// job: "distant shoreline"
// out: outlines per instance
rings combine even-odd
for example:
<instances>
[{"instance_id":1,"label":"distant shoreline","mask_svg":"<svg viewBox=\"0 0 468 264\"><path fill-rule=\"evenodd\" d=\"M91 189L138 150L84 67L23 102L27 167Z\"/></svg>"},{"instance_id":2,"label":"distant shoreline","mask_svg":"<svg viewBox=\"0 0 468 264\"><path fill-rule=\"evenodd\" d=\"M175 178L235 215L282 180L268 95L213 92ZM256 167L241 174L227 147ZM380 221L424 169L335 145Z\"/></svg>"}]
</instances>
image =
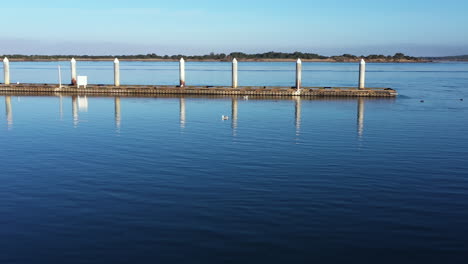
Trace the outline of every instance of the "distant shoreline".
<instances>
[{"instance_id":1,"label":"distant shoreline","mask_svg":"<svg viewBox=\"0 0 468 264\"><path fill-rule=\"evenodd\" d=\"M12 61L66 61L74 58L80 61L111 61L117 58L122 61L150 61L154 62L177 61L183 58L187 61L204 62L231 62L235 57L238 61L247 62L294 62L299 58L305 62L346 62L353 63L360 62L363 58L366 62L383 63L402 63L429 62L431 58L421 58L409 56L402 53L396 53L393 55L380 55L374 54L366 56L357 56L350 54L345 54L334 56L325 56L314 53L295 52L291 53L277 52L272 51L264 53L248 54L241 52L232 52L228 54L222 53L213 53L202 55L185 55L181 54L175 55L159 55L154 53L144 54L122 55L32 55L16 54L6 55L2 55L7 57Z\"/></svg>"},{"instance_id":2,"label":"distant shoreline","mask_svg":"<svg viewBox=\"0 0 468 264\"><path fill-rule=\"evenodd\" d=\"M245 62L294 62L299 58L304 62L319 62L342 63L359 63L363 58L366 62L373 63L421 63L451 61L468 61L468 55L437 57L418 57L408 56L402 53L396 53L393 55L379 55L375 54L364 56L365 55L358 56L350 54L345 54L334 56L325 56L313 53L308 53L296 52L292 53L276 52L271 51L264 53L248 54L241 52L231 52L230 54L218 53L212 53L204 55L185 55L181 54L175 55L159 55L154 53L146 54L120 55L35 55L13 54L0 56L7 57L10 61L39 62L62 61L68 61L74 58L78 61L112 61L117 57L120 61L159 62L171 62L178 61L183 57L186 61L199 62L231 62L235 57L238 61Z\"/></svg>"},{"instance_id":3,"label":"distant shoreline","mask_svg":"<svg viewBox=\"0 0 468 264\"><path fill-rule=\"evenodd\" d=\"M425 63L432 62L432 60L406 60L404 59L398 60L367 59L366 62L373 63ZM180 61L177 59L166 59L144 58L119 58L120 61L148 62L175 62ZM39 59L21 58L11 58L10 61L15 62L42 62L65 61L69 61L70 58ZM338 60L332 59L300 59L304 62L319 62L342 63L358 63L361 59ZM238 59L238 61L243 62L295 62L297 59ZM186 61L199 62L229 62L232 60L220 59L186 59ZM79 58L74 58L78 61L113 61L115 58L81 58L77 57Z\"/></svg>"}]
</instances>

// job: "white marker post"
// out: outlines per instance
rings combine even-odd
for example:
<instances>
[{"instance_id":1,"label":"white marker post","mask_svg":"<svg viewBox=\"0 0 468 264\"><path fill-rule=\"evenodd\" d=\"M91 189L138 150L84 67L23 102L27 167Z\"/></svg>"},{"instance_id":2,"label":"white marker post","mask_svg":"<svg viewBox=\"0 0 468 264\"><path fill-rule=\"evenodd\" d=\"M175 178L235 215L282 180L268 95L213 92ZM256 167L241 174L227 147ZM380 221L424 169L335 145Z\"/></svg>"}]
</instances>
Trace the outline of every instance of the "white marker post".
<instances>
[{"instance_id":1,"label":"white marker post","mask_svg":"<svg viewBox=\"0 0 468 264\"><path fill-rule=\"evenodd\" d=\"M297 91L299 91L301 87L302 77L302 62L300 58L299 58L296 63L296 87Z\"/></svg>"},{"instance_id":2,"label":"white marker post","mask_svg":"<svg viewBox=\"0 0 468 264\"><path fill-rule=\"evenodd\" d=\"M234 58L232 62L232 88L237 88L238 86L238 62L236 58Z\"/></svg>"},{"instance_id":3,"label":"white marker post","mask_svg":"<svg viewBox=\"0 0 468 264\"><path fill-rule=\"evenodd\" d=\"M179 62L180 79L180 87L184 87L185 85L185 61L182 57Z\"/></svg>"},{"instance_id":4,"label":"white marker post","mask_svg":"<svg viewBox=\"0 0 468 264\"><path fill-rule=\"evenodd\" d=\"M10 73L9 60L6 56L3 61L4 67L4 84L9 85L10 83Z\"/></svg>"},{"instance_id":5,"label":"white marker post","mask_svg":"<svg viewBox=\"0 0 468 264\"><path fill-rule=\"evenodd\" d=\"M115 58L114 63L114 86L119 87L120 85L120 69L119 62L118 58Z\"/></svg>"},{"instance_id":6,"label":"white marker post","mask_svg":"<svg viewBox=\"0 0 468 264\"><path fill-rule=\"evenodd\" d=\"M361 59L359 70L359 89L364 89L365 87L365 79L366 65L366 61L365 63L364 59Z\"/></svg>"},{"instance_id":7,"label":"white marker post","mask_svg":"<svg viewBox=\"0 0 468 264\"><path fill-rule=\"evenodd\" d=\"M71 62L71 83L72 85L76 85L77 81L77 76L76 65L76 61L73 57L70 62Z\"/></svg>"}]
</instances>

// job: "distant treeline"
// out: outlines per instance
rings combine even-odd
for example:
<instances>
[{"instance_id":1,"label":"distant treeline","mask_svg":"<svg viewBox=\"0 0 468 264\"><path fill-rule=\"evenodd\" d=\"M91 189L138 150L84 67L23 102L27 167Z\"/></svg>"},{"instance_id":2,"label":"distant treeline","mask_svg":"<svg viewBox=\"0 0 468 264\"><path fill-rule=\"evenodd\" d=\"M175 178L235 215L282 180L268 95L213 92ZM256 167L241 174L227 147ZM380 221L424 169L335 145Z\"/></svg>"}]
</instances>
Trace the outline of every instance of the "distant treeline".
<instances>
[{"instance_id":1,"label":"distant treeline","mask_svg":"<svg viewBox=\"0 0 468 264\"><path fill-rule=\"evenodd\" d=\"M436 57L423 57L422 59L434 61L468 61L468 55L462 55L458 56L454 56Z\"/></svg>"},{"instance_id":2,"label":"distant treeline","mask_svg":"<svg viewBox=\"0 0 468 264\"><path fill-rule=\"evenodd\" d=\"M345 54L337 56L323 56L318 54L312 53L293 52L293 53L274 52L270 52L253 54L248 54L241 52L233 52L229 54L221 53L211 53L207 55L192 55L188 56L179 54L180 55L158 55L154 53L149 54L127 55L120 55L116 56L110 55L47 55L21 55L17 54L9 55L3 55L12 59L33 61L36 60L59 60L75 58L85 60L103 60L112 59L115 57L125 60L143 60L147 59L176 60L183 58L190 60L216 60L227 61L233 59L233 58L249 60L264 60L287 59L295 59L299 58L307 60L319 60L342 61L354 61L362 58L371 61L403 61L401 60L418 61L423 59L409 56L402 53L397 53L392 56L379 55L357 56L349 54Z\"/></svg>"}]
</instances>

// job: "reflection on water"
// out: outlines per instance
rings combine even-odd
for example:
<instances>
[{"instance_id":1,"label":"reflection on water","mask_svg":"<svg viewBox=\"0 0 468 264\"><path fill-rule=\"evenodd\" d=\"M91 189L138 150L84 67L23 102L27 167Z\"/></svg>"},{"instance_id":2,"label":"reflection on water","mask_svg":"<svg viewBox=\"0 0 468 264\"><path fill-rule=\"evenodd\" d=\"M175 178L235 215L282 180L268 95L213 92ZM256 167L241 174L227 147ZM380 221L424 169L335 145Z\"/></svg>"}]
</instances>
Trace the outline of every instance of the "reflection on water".
<instances>
[{"instance_id":1,"label":"reflection on water","mask_svg":"<svg viewBox=\"0 0 468 264\"><path fill-rule=\"evenodd\" d=\"M358 132L358 136L361 138L363 136L364 128L364 98L358 98L358 105L357 114Z\"/></svg>"},{"instance_id":2,"label":"reflection on water","mask_svg":"<svg viewBox=\"0 0 468 264\"><path fill-rule=\"evenodd\" d=\"M62 95L59 95L59 108L60 120L63 120L63 99Z\"/></svg>"},{"instance_id":3,"label":"reflection on water","mask_svg":"<svg viewBox=\"0 0 468 264\"><path fill-rule=\"evenodd\" d=\"M79 112L88 112L88 97L84 96L75 96L71 96L72 102L72 115L74 128L80 123ZM295 133L296 137L299 137L301 133L302 111L302 101L325 100L323 99L313 99L309 98L305 99L296 95L293 99L295 103L294 108L295 108L294 117ZM363 138L364 128L364 120L365 102L366 98L351 99L357 101L357 134L359 138ZM233 97L231 101L231 124L233 135L236 136L238 125L239 115L238 117L239 105L239 101L237 97ZM114 111L115 125L117 129L120 129L122 120L121 119L121 97L114 97ZM179 97L179 117L180 127L185 129L186 123L186 97ZM8 127L12 129L13 121L11 96L5 96L5 102L6 116ZM57 95L59 98L59 110L60 120L63 119L63 95ZM346 101L351 100L346 98ZM262 98L255 98L259 100Z\"/></svg>"},{"instance_id":4,"label":"reflection on water","mask_svg":"<svg viewBox=\"0 0 468 264\"><path fill-rule=\"evenodd\" d=\"M73 123L75 127L78 125L79 120L78 111L78 107L77 96L72 96L72 109Z\"/></svg>"},{"instance_id":5,"label":"reflection on water","mask_svg":"<svg viewBox=\"0 0 468 264\"><path fill-rule=\"evenodd\" d=\"M115 97L114 100L115 118L115 124L117 129L120 129L121 123L121 110L120 101L120 97Z\"/></svg>"},{"instance_id":6,"label":"reflection on water","mask_svg":"<svg viewBox=\"0 0 468 264\"><path fill-rule=\"evenodd\" d=\"M59 98L44 94L21 95L21 102L16 100L17 94L2 92L0 103L0 145L3 149L1 174L0 211L2 224L0 228L0 263L94 263L97 255L106 263L128 262L137 256L159 263L241 263L268 262L320 263L325 259L332 263L346 263L350 257L372 263L432 263L465 263L468 227L468 180L467 176L468 136L467 115L468 111L467 64L374 64L369 81L377 85L397 88L402 96L395 98L240 97L228 96L164 96L88 95L89 112L79 112L78 100L63 92L63 121L59 121ZM328 64L333 73L309 71L309 81L333 85L328 81L335 78L337 86L349 80L355 84L356 71L346 78L347 64ZM265 71L255 71L260 77L243 76L245 83L279 85L290 77ZM216 79L203 79L214 72L195 72L198 83L217 83ZM155 81L139 74L129 74L128 83ZM41 80L44 71L29 70L24 76L33 81ZM120 96L121 132L116 132L117 116L115 96ZM434 68L448 70L444 73L414 71ZM246 68L255 69L264 64L245 63ZM326 64L311 64L307 67L318 70ZM232 120L220 121L221 114L228 114ZM230 78L230 65L226 66L225 77ZM95 70L95 76L106 76L102 70ZM14 123L14 128L8 131L6 123ZM79 120L78 128L73 127L73 119ZM144 74L155 77L155 69ZM188 116L180 120L180 109ZM180 121L188 122L183 130Z\"/></svg>"},{"instance_id":7,"label":"reflection on water","mask_svg":"<svg viewBox=\"0 0 468 264\"><path fill-rule=\"evenodd\" d=\"M180 122L180 126L182 129L185 128L186 116L185 98L180 98L179 102L180 106Z\"/></svg>"},{"instance_id":8,"label":"reflection on water","mask_svg":"<svg viewBox=\"0 0 468 264\"><path fill-rule=\"evenodd\" d=\"M300 134L301 118L301 97L297 96L294 97L295 103L295 120L296 136L297 138Z\"/></svg>"},{"instance_id":9,"label":"reflection on water","mask_svg":"<svg viewBox=\"0 0 468 264\"><path fill-rule=\"evenodd\" d=\"M86 96L78 96L78 108L80 112L87 112L88 110L88 100Z\"/></svg>"},{"instance_id":10,"label":"reflection on water","mask_svg":"<svg viewBox=\"0 0 468 264\"><path fill-rule=\"evenodd\" d=\"M238 100L237 98L233 98L232 101L231 108L232 123L233 135L236 136L236 132L238 123Z\"/></svg>"},{"instance_id":11,"label":"reflection on water","mask_svg":"<svg viewBox=\"0 0 468 264\"><path fill-rule=\"evenodd\" d=\"M11 96L5 96L5 107L6 111L7 125L9 129L11 129L13 125L12 107L11 104Z\"/></svg>"}]
</instances>

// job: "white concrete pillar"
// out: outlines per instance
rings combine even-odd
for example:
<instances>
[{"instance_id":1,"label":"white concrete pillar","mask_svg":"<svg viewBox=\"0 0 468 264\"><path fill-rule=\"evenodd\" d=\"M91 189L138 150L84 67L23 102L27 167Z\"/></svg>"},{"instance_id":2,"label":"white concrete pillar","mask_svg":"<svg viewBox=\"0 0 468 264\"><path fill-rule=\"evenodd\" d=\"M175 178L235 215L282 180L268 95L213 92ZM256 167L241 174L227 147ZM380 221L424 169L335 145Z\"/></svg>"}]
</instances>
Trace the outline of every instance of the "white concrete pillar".
<instances>
[{"instance_id":1,"label":"white concrete pillar","mask_svg":"<svg viewBox=\"0 0 468 264\"><path fill-rule=\"evenodd\" d=\"M118 58L115 58L114 63L114 86L119 87L120 85L120 64Z\"/></svg>"},{"instance_id":2,"label":"white concrete pillar","mask_svg":"<svg viewBox=\"0 0 468 264\"><path fill-rule=\"evenodd\" d=\"M4 84L9 85L10 83L10 73L9 60L6 56L3 61L4 71Z\"/></svg>"},{"instance_id":3,"label":"white concrete pillar","mask_svg":"<svg viewBox=\"0 0 468 264\"><path fill-rule=\"evenodd\" d=\"M76 61L73 57L70 62L71 64L71 83L72 85L76 85L77 81L77 76L76 65Z\"/></svg>"},{"instance_id":4,"label":"white concrete pillar","mask_svg":"<svg viewBox=\"0 0 468 264\"><path fill-rule=\"evenodd\" d=\"M359 70L359 89L364 89L365 87L365 81L366 65L366 61L365 63L364 59L361 59Z\"/></svg>"},{"instance_id":5,"label":"white concrete pillar","mask_svg":"<svg viewBox=\"0 0 468 264\"><path fill-rule=\"evenodd\" d=\"M180 87L184 87L185 85L185 61L182 57L179 62L180 79Z\"/></svg>"},{"instance_id":6,"label":"white concrete pillar","mask_svg":"<svg viewBox=\"0 0 468 264\"><path fill-rule=\"evenodd\" d=\"M296 63L296 88L298 91L301 87L302 77L302 63L301 59L298 59Z\"/></svg>"},{"instance_id":7,"label":"white concrete pillar","mask_svg":"<svg viewBox=\"0 0 468 264\"><path fill-rule=\"evenodd\" d=\"M234 58L232 62L232 88L237 88L238 86L238 62L236 58Z\"/></svg>"}]
</instances>

